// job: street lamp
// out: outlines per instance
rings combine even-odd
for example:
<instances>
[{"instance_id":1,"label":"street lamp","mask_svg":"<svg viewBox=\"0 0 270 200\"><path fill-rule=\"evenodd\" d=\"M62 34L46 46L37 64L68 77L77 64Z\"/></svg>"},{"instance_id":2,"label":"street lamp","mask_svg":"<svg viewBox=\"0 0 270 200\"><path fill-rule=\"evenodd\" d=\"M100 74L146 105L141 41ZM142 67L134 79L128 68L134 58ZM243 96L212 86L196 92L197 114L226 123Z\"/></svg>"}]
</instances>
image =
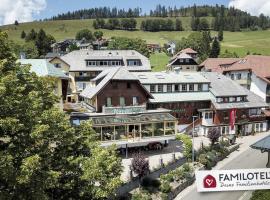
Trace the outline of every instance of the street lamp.
<instances>
[{"instance_id":1,"label":"street lamp","mask_svg":"<svg viewBox=\"0 0 270 200\"><path fill-rule=\"evenodd\" d=\"M192 164L194 162L195 158L194 142L194 135L195 123L194 125L195 118L198 118L198 116L192 116L193 121L192 124L193 122L192 136Z\"/></svg>"}]
</instances>

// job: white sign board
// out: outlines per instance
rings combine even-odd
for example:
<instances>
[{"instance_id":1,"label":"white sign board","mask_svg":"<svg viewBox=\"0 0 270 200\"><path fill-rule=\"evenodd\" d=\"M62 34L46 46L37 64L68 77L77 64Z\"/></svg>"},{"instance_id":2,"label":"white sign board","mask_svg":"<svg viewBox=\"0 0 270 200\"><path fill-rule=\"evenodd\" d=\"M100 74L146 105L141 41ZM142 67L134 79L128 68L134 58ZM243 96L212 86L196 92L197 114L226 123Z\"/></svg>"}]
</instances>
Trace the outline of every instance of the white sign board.
<instances>
[{"instance_id":1,"label":"white sign board","mask_svg":"<svg viewBox=\"0 0 270 200\"><path fill-rule=\"evenodd\" d=\"M264 168L260 169L249 169L227 170L212 170L208 171L204 170L195 172L196 178L197 192L205 192L222 191L226 191L249 190L253 190L270 189L270 168Z\"/></svg>"}]
</instances>

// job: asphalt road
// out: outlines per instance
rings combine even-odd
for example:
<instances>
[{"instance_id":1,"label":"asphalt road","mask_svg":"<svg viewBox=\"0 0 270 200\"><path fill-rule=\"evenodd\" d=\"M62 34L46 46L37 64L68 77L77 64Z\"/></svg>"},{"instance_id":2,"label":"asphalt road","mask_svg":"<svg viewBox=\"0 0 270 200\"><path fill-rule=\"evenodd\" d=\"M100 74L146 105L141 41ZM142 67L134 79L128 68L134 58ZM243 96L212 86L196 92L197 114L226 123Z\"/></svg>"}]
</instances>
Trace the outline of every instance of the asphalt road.
<instances>
[{"instance_id":1,"label":"asphalt road","mask_svg":"<svg viewBox=\"0 0 270 200\"><path fill-rule=\"evenodd\" d=\"M264 168L267 162L267 153L262 153L258 150L254 150L249 148L245 151L239 155L230 162L224 165L221 169L236 169L255 168ZM245 192L246 191L224 192L202 193L197 192L196 186L193 183L192 188L192 189L182 196L181 192L175 199L176 200L238 200Z\"/></svg>"}]
</instances>

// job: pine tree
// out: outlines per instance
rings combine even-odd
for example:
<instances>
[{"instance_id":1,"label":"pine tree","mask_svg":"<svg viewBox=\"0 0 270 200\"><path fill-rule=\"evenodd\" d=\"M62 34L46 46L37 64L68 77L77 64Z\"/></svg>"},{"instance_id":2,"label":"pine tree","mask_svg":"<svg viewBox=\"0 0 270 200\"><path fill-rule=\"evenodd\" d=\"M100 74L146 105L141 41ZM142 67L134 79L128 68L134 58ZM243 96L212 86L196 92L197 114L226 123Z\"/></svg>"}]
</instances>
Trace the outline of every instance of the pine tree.
<instances>
[{"instance_id":1,"label":"pine tree","mask_svg":"<svg viewBox=\"0 0 270 200\"><path fill-rule=\"evenodd\" d=\"M219 41L223 41L223 31L220 27L218 34L218 39Z\"/></svg>"},{"instance_id":2,"label":"pine tree","mask_svg":"<svg viewBox=\"0 0 270 200\"><path fill-rule=\"evenodd\" d=\"M21 33L21 38L24 39L25 39L26 35L25 31L23 30Z\"/></svg>"},{"instance_id":3,"label":"pine tree","mask_svg":"<svg viewBox=\"0 0 270 200\"><path fill-rule=\"evenodd\" d=\"M220 45L218 40L215 36L215 38L212 44L211 52L209 57L212 58L218 58L218 57L220 53Z\"/></svg>"}]
</instances>

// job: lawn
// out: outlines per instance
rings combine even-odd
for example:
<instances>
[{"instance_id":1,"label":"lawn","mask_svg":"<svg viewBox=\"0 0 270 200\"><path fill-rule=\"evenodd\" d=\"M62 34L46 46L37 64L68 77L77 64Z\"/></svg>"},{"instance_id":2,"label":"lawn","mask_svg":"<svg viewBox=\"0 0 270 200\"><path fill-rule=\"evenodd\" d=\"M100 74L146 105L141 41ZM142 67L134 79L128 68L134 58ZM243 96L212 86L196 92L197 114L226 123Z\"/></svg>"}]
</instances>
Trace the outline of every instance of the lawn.
<instances>
[{"instance_id":1,"label":"lawn","mask_svg":"<svg viewBox=\"0 0 270 200\"><path fill-rule=\"evenodd\" d=\"M152 71L164 71L166 68L167 63L168 65L169 57L163 52L161 53L155 53L151 55L150 60L152 68Z\"/></svg>"},{"instance_id":2,"label":"lawn","mask_svg":"<svg viewBox=\"0 0 270 200\"><path fill-rule=\"evenodd\" d=\"M23 23L18 26L12 25L8 25L0 27L0 29L7 31L10 39L21 43L25 41L20 38L20 36L23 29L27 33L33 28L37 30L42 28L48 33L54 36L58 41L68 38L74 38L77 31L85 28L89 28L93 31L95 31L92 26L93 21L91 18L86 20L63 20L55 21L39 22ZM270 55L270 31L269 30L265 31L254 31L232 32L224 32L224 40L221 45L223 51L228 50L233 52L234 51L240 56L244 56L248 51L252 53L259 53L265 55ZM184 27L186 31L178 32L179 31L165 32L166 31L158 32L144 32L139 30L141 22L144 18L138 18L137 31L108 30L102 30L105 38L109 38L113 36L120 36L132 38L141 38L147 41L147 43L157 43L163 46L163 44L171 40L181 40L182 37L186 37L191 33L190 29L190 25L191 17L182 17L181 20ZM216 35L216 32L212 32L212 36ZM206 18L210 21L213 20L210 18Z\"/></svg>"}]
</instances>

